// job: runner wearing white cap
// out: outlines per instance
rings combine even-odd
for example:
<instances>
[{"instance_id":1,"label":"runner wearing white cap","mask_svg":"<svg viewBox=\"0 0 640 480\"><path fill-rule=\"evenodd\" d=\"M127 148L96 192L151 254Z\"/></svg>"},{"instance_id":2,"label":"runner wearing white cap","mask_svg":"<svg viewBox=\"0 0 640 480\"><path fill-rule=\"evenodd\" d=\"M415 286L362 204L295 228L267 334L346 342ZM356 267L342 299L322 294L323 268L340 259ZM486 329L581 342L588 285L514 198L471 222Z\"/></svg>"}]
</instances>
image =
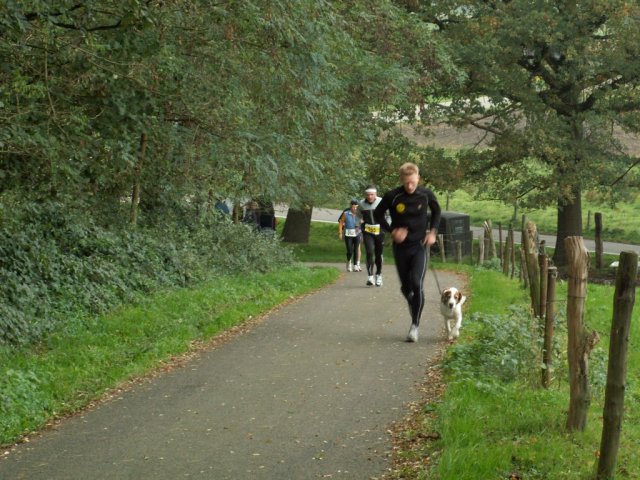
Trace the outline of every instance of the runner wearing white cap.
<instances>
[{"instance_id":1,"label":"runner wearing white cap","mask_svg":"<svg viewBox=\"0 0 640 480\"><path fill-rule=\"evenodd\" d=\"M358 211L364 222L362 227L363 237L366 253L366 264L368 277L366 284L370 286L374 285L381 287L383 283L382 280L382 271L384 240L384 235L379 224L374 217L374 211L382 199L377 196L377 190L375 186L368 186L365 190L365 198L360 202ZM374 265L375 267L375 278L374 275Z\"/></svg>"}]
</instances>

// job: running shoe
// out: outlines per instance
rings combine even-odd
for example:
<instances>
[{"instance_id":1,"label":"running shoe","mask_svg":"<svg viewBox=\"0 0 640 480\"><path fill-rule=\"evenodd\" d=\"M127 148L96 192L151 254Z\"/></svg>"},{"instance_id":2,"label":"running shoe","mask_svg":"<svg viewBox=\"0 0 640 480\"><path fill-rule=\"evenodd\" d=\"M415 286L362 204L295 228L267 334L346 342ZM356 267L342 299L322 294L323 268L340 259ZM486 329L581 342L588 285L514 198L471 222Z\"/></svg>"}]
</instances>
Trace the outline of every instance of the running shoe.
<instances>
[{"instance_id":1,"label":"running shoe","mask_svg":"<svg viewBox=\"0 0 640 480\"><path fill-rule=\"evenodd\" d=\"M377 275L376 276L375 281L375 285L379 287L381 287L383 285L382 276L381 274Z\"/></svg>"},{"instance_id":2,"label":"running shoe","mask_svg":"<svg viewBox=\"0 0 640 480\"><path fill-rule=\"evenodd\" d=\"M367 280L366 285L371 286L375 285L374 284L374 277L373 275L369 275Z\"/></svg>"},{"instance_id":3,"label":"running shoe","mask_svg":"<svg viewBox=\"0 0 640 480\"><path fill-rule=\"evenodd\" d=\"M418 328L416 325L412 324L409 331L407 338L407 342L411 342L414 343L418 341Z\"/></svg>"},{"instance_id":4,"label":"running shoe","mask_svg":"<svg viewBox=\"0 0 640 480\"><path fill-rule=\"evenodd\" d=\"M350 261L346 263L346 269L348 272L352 272L353 270L352 264Z\"/></svg>"},{"instance_id":5,"label":"running shoe","mask_svg":"<svg viewBox=\"0 0 640 480\"><path fill-rule=\"evenodd\" d=\"M356 264L353 268L353 271L356 272L361 272L362 270L360 264Z\"/></svg>"}]
</instances>

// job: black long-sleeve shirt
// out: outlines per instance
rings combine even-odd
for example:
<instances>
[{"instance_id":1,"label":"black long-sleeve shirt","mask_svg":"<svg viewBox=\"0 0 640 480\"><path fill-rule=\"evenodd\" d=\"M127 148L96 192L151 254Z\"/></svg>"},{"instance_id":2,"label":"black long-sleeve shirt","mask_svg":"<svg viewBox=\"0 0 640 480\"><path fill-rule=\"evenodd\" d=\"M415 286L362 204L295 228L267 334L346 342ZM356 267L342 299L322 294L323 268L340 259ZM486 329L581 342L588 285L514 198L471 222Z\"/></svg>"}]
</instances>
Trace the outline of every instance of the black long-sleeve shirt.
<instances>
[{"instance_id":1,"label":"black long-sleeve shirt","mask_svg":"<svg viewBox=\"0 0 640 480\"><path fill-rule=\"evenodd\" d=\"M412 244L423 241L429 229L438 229L441 215L441 209L435 195L430 189L420 186L411 194L407 193L402 185L386 193L374 212L376 221L380 223L382 229L391 232L393 228L404 227L408 228L408 234L403 244ZM391 213L391 225L386 221L385 214L387 210Z\"/></svg>"}]
</instances>

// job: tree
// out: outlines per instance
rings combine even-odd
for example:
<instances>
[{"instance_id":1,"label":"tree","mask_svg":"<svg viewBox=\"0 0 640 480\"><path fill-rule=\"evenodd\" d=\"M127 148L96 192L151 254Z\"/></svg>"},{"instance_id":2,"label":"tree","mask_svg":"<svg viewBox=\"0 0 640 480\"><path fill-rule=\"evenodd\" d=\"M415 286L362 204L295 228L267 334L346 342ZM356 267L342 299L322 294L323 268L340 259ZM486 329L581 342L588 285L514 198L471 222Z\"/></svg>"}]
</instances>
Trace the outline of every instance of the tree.
<instances>
[{"instance_id":1,"label":"tree","mask_svg":"<svg viewBox=\"0 0 640 480\"><path fill-rule=\"evenodd\" d=\"M640 8L636 2L621 0L540 2L514 1L450 1L436 2L403 2L433 28L450 49L452 61L466 72L462 81L452 81L424 92L443 101L430 103L424 114L426 121L445 118L454 126L475 126L491 135L488 149L461 152L459 157L470 180L480 184L483 191L512 203L515 195L522 203L538 207L549 203L557 206L557 239L554 260L557 265L566 265L564 238L582 234L581 196L586 189L601 189L613 198L634 182L631 171L640 161L620 142L620 132L640 132Z\"/></svg>"}]
</instances>

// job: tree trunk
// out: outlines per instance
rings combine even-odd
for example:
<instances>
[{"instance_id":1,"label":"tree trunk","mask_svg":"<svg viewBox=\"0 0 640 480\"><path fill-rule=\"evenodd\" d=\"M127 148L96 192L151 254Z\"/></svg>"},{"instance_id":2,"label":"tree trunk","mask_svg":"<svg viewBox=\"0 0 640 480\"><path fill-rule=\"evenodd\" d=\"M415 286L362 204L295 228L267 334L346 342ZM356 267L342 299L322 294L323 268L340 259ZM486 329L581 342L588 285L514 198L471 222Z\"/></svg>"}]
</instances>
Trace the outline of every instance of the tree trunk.
<instances>
[{"instance_id":1,"label":"tree trunk","mask_svg":"<svg viewBox=\"0 0 640 480\"><path fill-rule=\"evenodd\" d=\"M627 359L631 318L635 301L635 284L638 267L638 257L636 253L630 252L621 252L616 281L614 304L609 350L609 359L603 416L603 427L597 476L598 480L613 479L616 463L623 418L626 381Z\"/></svg>"},{"instance_id":2,"label":"tree trunk","mask_svg":"<svg viewBox=\"0 0 640 480\"><path fill-rule=\"evenodd\" d=\"M301 209L297 209L289 208L283 229L283 239L285 242L298 243L308 243L311 223L312 210L313 206L305 206Z\"/></svg>"},{"instance_id":3,"label":"tree trunk","mask_svg":"<svg viewBox=\"0 0 640 480\"><path fill-rule=\"evenodd\" d=\"M588 410L591 402L591 393L588 375L588 363L590 352L600 339L597 333L587 334L584 321L588 274L589 256L583 241L582 237L568 236L565 240L565 245L568 264L568 291L567 312L568 346L567 350L569 369L570 399L567 423L567 429L571 431L576 430L583 431L586 426Z\"/></svg>"},{"instance_id":4,"label":"tree trunk","mask_svg":"<svg viewBox=\"0 0 640 480\"><path fill-rule=\"evenodd\" d=\"M557 225L557 236L555 250L553 257L553 261L556 266L566 266L568 261L564 239L570 236L582 236L582 217L581 190L579 186L573 186L572 189L573 198L571 203L566 204L561 198L558 202Z\"/></svg>"}]
</instances>

